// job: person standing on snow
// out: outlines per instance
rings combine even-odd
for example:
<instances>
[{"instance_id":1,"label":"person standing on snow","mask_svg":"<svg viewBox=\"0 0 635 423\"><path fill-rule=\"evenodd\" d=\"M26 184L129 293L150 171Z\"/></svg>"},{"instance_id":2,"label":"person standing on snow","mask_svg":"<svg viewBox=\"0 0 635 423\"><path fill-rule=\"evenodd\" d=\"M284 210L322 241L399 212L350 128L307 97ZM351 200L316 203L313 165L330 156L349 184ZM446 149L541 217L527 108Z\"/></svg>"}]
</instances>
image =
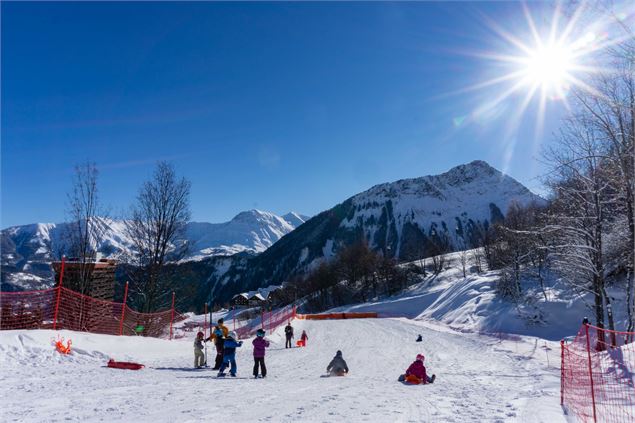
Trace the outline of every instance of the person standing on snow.
<instances>
[{"instance_id":1,"label":"person standing on snow","mask_svg":"<svg viewBox=\"0 0 635 423\"><path fill-rule=\"evenodd\" d=\"M289 322L285 328L285 335L286 339L285 348L292 348L292 338L294 337L293 332L293 328Z\"/></svg>"},{"instance_id":2,"label":"person standing on snow","mask_svg":"<svg viewBox=\"0 0 635 423\"><path fill-rule=\"evenodd\" d=\"M307 335L305 330L303 330L301 336L300 341L301 339L301 346L305 347L308 339L308 335Z\"/></svg>"},{"instance_id":3,"label":"person standing on snow","mask_svg":"<svg viewBox=\"0 0 635 423\"><path fill-rule=\"evenodd\" d=\"M254 359L254 365L253 372L254 378L258 378L258 371L259 367L263 378L266 378L267 371L264 360L265 356L265 349L270 345L269 341L264 338L266 332L262 329L258 329L256 337L252 342L254 347L253 351Z\"/></svg>"},{"instance_id":4,"label":"person standing on snow","mask_svg":"<svg viewBox=\"0 0 635 423\"><path fill-rule=\"evenodd\" d=\"M436 378L436 375L428 376L424 364L425 357L421 354L418 354L415 361L408 367L405 374L400 376L399 380L414 384L420 384L433 383Z\"/></svg>"},{"instance_id":5,"label":"person standing on snow","mask_svg":"<svg viewBox=\"0 0 635 423\"><path fill-rule=\"evenodd\" d=\"M230 374L232 377L236 377L237 369L235 358L236 347L237 348L242 346L242 341L237 341L237 336L236 332L232 331L228 333L228 337L224 340L223 353L223 361L221 366L219 370L218 377L224 377L225 375L224 371L231 363Z\"/></svg>"},{"instance_id":6,"label":"person standing on snow","mask_svg":"<svg viewBox=\"0 0 635 423\"><path fill-rule=\"evenodd\" d=\"M215 364L213 370L219 370L223 361L224 340L228 335L229 332L227 327L223 324L225 320L219 319L217 324L214 328L208 340L213 340L215 345L217 354L216 353Z\"/></svg>"},{"instance_id":7,"label":"person standing on snow","mask_svg":"<svg viewBox=\"0 0 635 423\"><path fill-rule=\"evenodd\" d=\"M203 367L204 363L204 343L203 345L204 339L204 333L199 331L194 342L194 356L195 354L194 366L196 369Z\"/></svg>"},{"instance_id":8,"label":"person standing on snow","mask_svg":"<svg viewBox=\"0 0 635 423\"><path fill-rule=\"evenodd\" d=\"M337 350L335 357L331 361L327 367L326 371L331 376L343 376L349 372L347 364L343 358L341 350Z\"/></svg>"}]
</instances>

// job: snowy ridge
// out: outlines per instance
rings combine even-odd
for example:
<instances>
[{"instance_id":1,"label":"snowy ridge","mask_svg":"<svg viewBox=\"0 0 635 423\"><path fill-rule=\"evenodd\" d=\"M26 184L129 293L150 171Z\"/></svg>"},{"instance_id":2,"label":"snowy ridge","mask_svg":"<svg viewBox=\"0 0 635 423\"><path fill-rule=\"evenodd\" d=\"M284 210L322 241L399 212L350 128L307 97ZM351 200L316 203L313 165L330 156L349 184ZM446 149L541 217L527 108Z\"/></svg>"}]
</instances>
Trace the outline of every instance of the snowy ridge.
<instances>
[{"instance_id":1,"label":"snowy ridge","mask_svg":"<svg viewBox=\"0 0 635 423\"><path fill-rule=\"evenodd\" d=\"M187 255L182 261L200 260L216 256L229 256L240 252L259 253L265 250L304 221L304 217L296 213L290 213L282 217L261 210L251 210L240 213L228 222L215 224L202 222L192 222L187 225L183 239L177 240L177 244L187 244ZM7 228L1 231L2 255L2 277L3 289L40 289L51 285L53 275L50 265L64 241L65 234L69 228L69 224L38 223ZM132 253L134 246L133 241L126 236L125 221L99 218L98 222L103 227L104 239L96 248L102 256L115 258L119 255Z\"/></svg>"},{"instance_id":2,"label":"snowy ridge","mask_svg":"<svg viewBox=\"0 0 635 423\"><path fill-rule=\"evenodd\" d=\"M409 253L401 250L404 246L405 230L414 230L425 237L435 233L445 232L453 249L461 249L470 246L470 231L476 224L487 225L506 215L510 203L515 202L525 206L533 202L540 204L543 200L514 179L498 171L483 161L475 161L468 164L458 166L443 174L403 180L378 185L351 198L356 211L342 222L341 226L347 228L363 225L370 245L378 247L390 246L396 256L405 258ZM383 221L389 226L388 230L381 225ZM389 227L394 228L393 234Z\"/></svg>"},{"instance_id":3,"label":"snowy ridge","mask_svg":"<svg viewBox=\"0 0 635 423\"><path fill-rule=\"evenodd\" d=\"M401 180L372 187L313 217L247 264L238 263L219 281L212 281L217 298L228 299L237 292L252 290L271 284L278 284L296 275L302 275L314 268L322 261L331 259L343 248L361 240L379 253L405 261L436 255L444 252L463 250L478 245L479 238L489 226L503 219L510 205L515 202L522 205L533 203L544 204L545 200L534 194L517 181L482 161L474 161L453 168L442 174Z\"/></svg>"}]
</instances>

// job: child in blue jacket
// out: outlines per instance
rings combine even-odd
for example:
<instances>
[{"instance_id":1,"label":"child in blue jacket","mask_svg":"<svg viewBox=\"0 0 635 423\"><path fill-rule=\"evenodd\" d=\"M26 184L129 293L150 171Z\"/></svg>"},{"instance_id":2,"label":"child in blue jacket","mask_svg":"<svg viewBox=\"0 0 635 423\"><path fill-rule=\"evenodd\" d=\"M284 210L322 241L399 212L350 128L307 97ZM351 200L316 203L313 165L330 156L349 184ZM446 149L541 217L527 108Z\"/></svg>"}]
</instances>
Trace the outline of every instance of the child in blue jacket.
<instances>
[{"instance_id":1,"label":"child in blue jacket","mask_svg":"<svg viewBox=\"0 0 635 423\"><path fill-rule=\"evenodd\" d=\"M224 371L231 363L230 374L232 377L236 377L237 368L235 358L235 352L237 348L242 346L242 341L236 341L237 337L236 332L232 331L228 333L228 337L224 341L223 358L223 362L218 373L218 377L224 377L225 375Z\"/></svg>"}]
</instances>

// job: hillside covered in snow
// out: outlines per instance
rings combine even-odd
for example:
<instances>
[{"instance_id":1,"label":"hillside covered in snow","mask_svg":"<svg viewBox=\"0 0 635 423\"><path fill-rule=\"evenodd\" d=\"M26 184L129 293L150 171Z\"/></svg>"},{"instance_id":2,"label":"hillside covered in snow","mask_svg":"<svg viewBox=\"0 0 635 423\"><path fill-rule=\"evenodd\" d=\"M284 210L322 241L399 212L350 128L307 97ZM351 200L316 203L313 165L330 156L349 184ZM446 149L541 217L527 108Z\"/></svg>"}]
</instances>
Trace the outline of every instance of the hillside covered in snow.
<instances>
[{"instance_id":1,"label":"hillside covered in snow","mask_svg":"<svg viewBox=\"0 0 635 423\"><path fill-rule=\"evenodd\" d=\"M270 248L256 257L238 261L219 277L213 275L209 280L214 284L217 297L226 299L236 292L282 282L296 274L301 274L314 267L323 260L333 257L339 249L356 242L365 241L371 249L403 261L469 248L476 244L475 238L492 224L503 219L510 205L515 202L524 206L531 203L544 204L545 200L534 194L519 182L482 161L476 161L450 169L443 174L396 181L375 186L366 191L356 195L308 220L304 225L283 237Z\"/></svg>"},{"instance_id":2,"label":"hillside covered in snow","mask_svg":"<svg viewBox=\"0 0 635 423\"><path fill-rule=\"evenodd\" d=\"M294 213L289 213L283 216L259 210L250 210L238 214L232 220L222 223L191 222L187 224L184 236L176 242L187 245L187 254L183 260L187 261L219 256L227 256L242 252L260 253L305 221L307 217ZM2 290L20 288L33 289L42 288L51 285L53 276L50 264L59 255L59 251L64 242L70 224L38 223L7 228L1 231L2 263ZM96 250L104 257L114 258L123 253L129 253L133 248L133 243L126 234L125 222L111 219L100 219L99 223L102 227L104 235Z\"/></svg>"}]
</instances>

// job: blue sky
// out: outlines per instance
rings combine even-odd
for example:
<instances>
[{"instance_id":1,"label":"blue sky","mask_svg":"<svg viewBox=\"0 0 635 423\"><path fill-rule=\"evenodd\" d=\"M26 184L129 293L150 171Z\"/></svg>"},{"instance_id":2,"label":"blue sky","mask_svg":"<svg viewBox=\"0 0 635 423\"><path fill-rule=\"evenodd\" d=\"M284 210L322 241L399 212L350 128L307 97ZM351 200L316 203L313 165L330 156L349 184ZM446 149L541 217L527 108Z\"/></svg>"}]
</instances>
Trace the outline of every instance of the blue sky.
<instances>
[{"instance_id":1,"label":"blue sky","mask_svg":"<svg viewBox=\"0 0 635 423\"><path fill-rule=\"evenodd\" d=\"M442 172L458 164L481 158L536 190L540 184L535 178L543 172L539 160L540 144L551 137L563 112L562 104L550 102L543 132L535 133L535 104L531 104L517 128L508 130L509 116L519 99L513 96L486 113L473 113L500 91L498 87L459 93L461 89L495 76L500 70L490 61L471 54L476 51L498 51L507 47L487 25L487 18L522 36L528 32L519 3L12 3L2 2L2 227L25 223L62 221L74 164L90 159L99 165L101 199L116 216L130 205L141 182L149 176L157 160L168 160L192 182L191 200L193 220L216 222L227 220L242 210L256 208L281 213L293 210L312 216L377 183ZM540 24L551 13L549 4L530 5Z\"/></svg>"}]
</instances>

